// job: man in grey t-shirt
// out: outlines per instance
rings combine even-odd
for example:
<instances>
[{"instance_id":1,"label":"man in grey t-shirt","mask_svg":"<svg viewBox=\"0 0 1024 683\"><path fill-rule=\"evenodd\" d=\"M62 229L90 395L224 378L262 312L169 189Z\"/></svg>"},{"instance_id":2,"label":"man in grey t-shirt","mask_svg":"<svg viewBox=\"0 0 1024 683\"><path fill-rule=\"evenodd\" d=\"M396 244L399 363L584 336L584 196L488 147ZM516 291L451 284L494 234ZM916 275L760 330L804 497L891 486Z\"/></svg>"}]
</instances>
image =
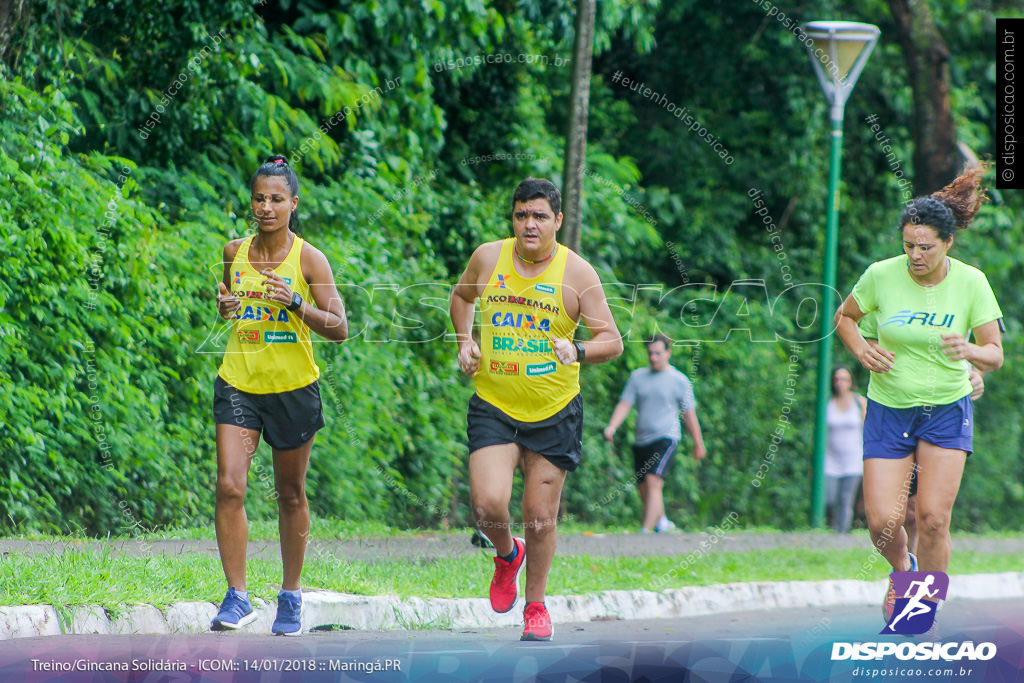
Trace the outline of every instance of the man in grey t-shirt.
<instances>
[{"instance_id":1,"label":"man in grey t-shirt","mask_svg":"<svg viewBox=\"0 0 1024 683\"><path fill-rule=\"evenodd\" d=\"M638 369L632 372L604 432L605 440L612 441L616 430L624 421L635 404L637 411L634 447L635 477L644 506L642 532L668 531L676 527L665 515L662 491L665 477L674 457L675 450L681 438L679 419L680 413L694 442L693 457L698 461L705 456L705 449L697 416L691 383L685 375L670 365L671 342L665 335L657 334L647 345L650 367Z\"/></svg>"}]
</instances>

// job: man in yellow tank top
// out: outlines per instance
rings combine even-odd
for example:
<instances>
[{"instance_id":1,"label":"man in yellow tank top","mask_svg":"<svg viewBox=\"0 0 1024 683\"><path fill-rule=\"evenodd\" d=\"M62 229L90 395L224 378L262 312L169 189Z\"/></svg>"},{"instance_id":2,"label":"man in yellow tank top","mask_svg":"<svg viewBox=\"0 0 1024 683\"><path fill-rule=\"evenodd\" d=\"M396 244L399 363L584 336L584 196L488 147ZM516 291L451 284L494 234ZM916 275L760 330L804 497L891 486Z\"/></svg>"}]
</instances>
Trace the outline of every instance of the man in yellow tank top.
<instances>
[{"instance_id":1,"label":"man in yellow tank top","mask_svg":"<svg viewBox=\"0 0 1024 683\"><path fill-rule=\"evenodd\" d=\"M450 311L459 347L458 360L462 372L473 376L476 390L468 408L467 425L472 506L478 526L496 547L495 570L490 589L491 608L500 613L511 611L518 597L518 576L525 563L527 573L523 640L550 640L554 631L543 600L556 542L556 525L560 496L567 472L575 470L581 459L583 410L579 384L579 364L607 362L621 354L623 345L595 269L585 260L555 240L562 223L560 192L549 180L528 178L517 187L512 198L514 238L485 243L475 250L452 295ZM508 509L516 467L523 472L524 490L522 504L525 538L513 537ZM581 316L593 335L586 343L572 341ZM480 343L473 340L476 302L480 299Z\"/></svg>"}]
</instances>

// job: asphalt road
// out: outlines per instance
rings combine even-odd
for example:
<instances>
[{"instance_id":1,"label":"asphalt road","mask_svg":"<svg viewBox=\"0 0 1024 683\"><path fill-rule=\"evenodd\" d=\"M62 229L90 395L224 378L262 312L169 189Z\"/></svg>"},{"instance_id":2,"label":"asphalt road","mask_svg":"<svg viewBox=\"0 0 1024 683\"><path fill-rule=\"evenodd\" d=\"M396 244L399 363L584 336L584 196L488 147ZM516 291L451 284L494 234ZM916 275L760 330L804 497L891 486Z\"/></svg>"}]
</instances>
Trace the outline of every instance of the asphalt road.
<instances>
[{"instance_id":1,"label":"asphalt road","mask_svg":"<svg viewBox=\"0 0 1024 683\"><path fill-rule=\"evenodd\" d=\"M883 625L878 607L836 607L732 613L688 619L555 624L555 640L550 643L521 643L518 629L484 629L457 631L322 632L294 638L228 633L170 636L61 636L0 642L0 681L362 681L687 681L691 682L776 681L984 681L988 683L1024 680L1024 599L993 601L950 601L940 613L940 642L994 643L997 653L988 661L904 661L893 655L877 661L831 661L836 642L893 642L911 647L925 639L877 635ZM89 671L123 662L131 670L119 672Z\"/></svg>"}]
</instances>

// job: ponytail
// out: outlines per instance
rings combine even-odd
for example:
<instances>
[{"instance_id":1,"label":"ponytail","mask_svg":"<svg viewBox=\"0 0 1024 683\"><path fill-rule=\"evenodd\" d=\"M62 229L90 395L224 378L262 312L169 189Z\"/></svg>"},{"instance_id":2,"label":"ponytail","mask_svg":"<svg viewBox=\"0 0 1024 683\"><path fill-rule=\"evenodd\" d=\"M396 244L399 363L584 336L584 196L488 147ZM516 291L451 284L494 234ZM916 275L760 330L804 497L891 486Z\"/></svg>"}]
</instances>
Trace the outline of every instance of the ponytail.
<instances>
[{"instance_id":1,"label":"ponytail","mask_svg":"<svg viewBox=\"0 0 1024 683\"><path fill-rule=\"evenodd\" d=\"M901 214L899 225L901 231L906 224L925 225L933 227L942 241L950 239L957 231L967 229L979 211L983 202L988 199L980 185L989 167L983 163L964 170L957 178L944 188L928 196L914 198Z\"/></svg>"},{"instance_id":2,"label":"ponytail","mask_svg":"<svg viewBox=\"0 0 1024 683\"><path fill-rule=\"evenodd\" d=\"M944 203L952 210L956 220L956 227L961 230L967 229L979 211L983 202L988 199L981 185L983 179L988 169L985 164L979 164L973 167L965 169L962 174L941 190L930 195Z\"/></svg>"}]
</instances>

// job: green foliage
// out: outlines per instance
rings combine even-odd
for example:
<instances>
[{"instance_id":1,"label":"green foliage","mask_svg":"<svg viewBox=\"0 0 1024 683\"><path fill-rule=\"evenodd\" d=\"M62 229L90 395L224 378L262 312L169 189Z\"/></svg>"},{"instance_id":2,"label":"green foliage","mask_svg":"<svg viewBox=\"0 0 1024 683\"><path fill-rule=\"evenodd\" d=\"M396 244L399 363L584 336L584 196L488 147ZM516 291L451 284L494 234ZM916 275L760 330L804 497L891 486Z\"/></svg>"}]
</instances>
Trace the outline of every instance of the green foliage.
<instances>
[{"instance_id":1,"label":"green foliage","mask_svg":"<svg viewBox=\"0 0 1024 683\"><path fill-rule=\"evenodd\" d=\"M561 178L575 3L349 1L108 3L39 1L0 80L0 172L11 190L0 197L0 451L0 529L117 532L210 520L216 467L209 398L224 339L213 301L223 243L247 233L249 175L268 153L286 153L299 172L304 236L327 255L349 309L352 338L342 345L316 344L328 428L319 434L308 476L314 515L428 527L470 523L464 428L470 383L457 373L446 310L449 289L478 243L507 236L510 191L526 175ZM670 516L692 528L718 523L731 511L746 525L801 526L807 515L815 366L790 285L817 281L826 190L827 111L803 48L791 31L752 2L725 15L698 2L598 2L582 247L604 280L627 345L621 361L583 369L586 412L584 465L567 485L563 511L586 523L632 524L638 509L626 433L612 446L600 434L630 370L645 363L642 341L657 327L679 341L674 360L694 381L709 458L696 465L685 440L666 492ZM966 528L1012 527L1024 508L1019 342L1022 263L1019 193L993 193L993 203L957 245L957 255L987 272L1007 317L1006 367L991 376L977 412L977 451L970 460L953 523ZM885 2L873 0L843 17L879 22L884 35L846 110L838 289L846 293L869 262L898 251L892 228L901 203L901 185L865 117L875 114L909 177L913 102ZM981 153L992 147L992 12L933 6L952 54L953 108L962 140ZM254 462L247 505L252 519L274 519L269 450L263 445ZM832 7L814 0L785 10L789 16L823 14ZM751 197L756 190L783 244L781 253ZM665 97L647 97L616 82L618 73ZM792 374L790 339L802 349ZM710 137L692 131L683 109Z\"/></svg>"},{"instance_id":2,"label":"green foliage","mask_svg":"<svg viewBox=\"0 0 1024 683\"><path fill-rule=\"evenodd\" d=\"M200 309L194 286L182 265L213 245L167 233L161 215L137 199L136 165L126 159L96 154L70 157L62 147L80 125L59 89L47 89L41 97L15 82L1 81L3 100L14 103L5 114L0 162L9 185L16 189L3 199L3 214L14 217L0 228L8 257L2 304L3 344L3 416L0 437L10 474L1 489L7 524L58 530L82 526L99 532L143 520L148 524L187 517L195 510L197 499L189 489L172 490L159 486L160 479L193 480L200 473L191 459L176 457L179 436L200 431L201 420L192 408L197 397L196 361L182 338Z\"/></svg>"}]
</instances>

